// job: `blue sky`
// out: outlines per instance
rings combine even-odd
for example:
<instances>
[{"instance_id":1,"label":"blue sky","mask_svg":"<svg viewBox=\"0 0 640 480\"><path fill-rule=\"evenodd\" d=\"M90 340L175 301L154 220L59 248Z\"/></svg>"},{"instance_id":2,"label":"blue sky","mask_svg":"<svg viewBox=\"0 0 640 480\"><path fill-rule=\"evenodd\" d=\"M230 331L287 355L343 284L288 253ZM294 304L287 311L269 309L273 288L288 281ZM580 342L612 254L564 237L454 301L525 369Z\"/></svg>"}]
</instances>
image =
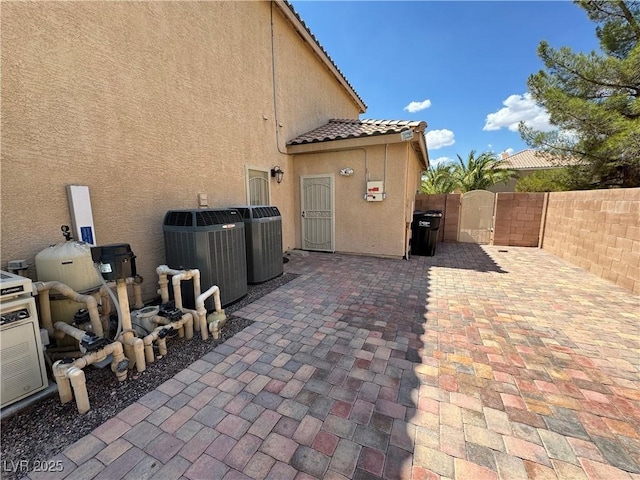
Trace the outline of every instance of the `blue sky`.
<instances>
[{"instance_id":1,"label":"blue sky","mask_svg":"<svg viewBox=\"0 0 640 480\"><path fill-rule=\"evenodd\" d=\"M533 102L527 93L527 77L543 67L536 53L539 42L544 39L553 47L569 46L576 51L588 52L598 49L595 26L580 7L568 1L470 1L350 1L346 2L297 0L292 5L368 106L367 112L360 118L424 120L428 123L427 137L431 163L456 158L456 153L465 158L470 151L517 152L527 147L517 130L517 123L522 120L540 129L549 128L545 112Z\"/></svg>"}]
</instances>

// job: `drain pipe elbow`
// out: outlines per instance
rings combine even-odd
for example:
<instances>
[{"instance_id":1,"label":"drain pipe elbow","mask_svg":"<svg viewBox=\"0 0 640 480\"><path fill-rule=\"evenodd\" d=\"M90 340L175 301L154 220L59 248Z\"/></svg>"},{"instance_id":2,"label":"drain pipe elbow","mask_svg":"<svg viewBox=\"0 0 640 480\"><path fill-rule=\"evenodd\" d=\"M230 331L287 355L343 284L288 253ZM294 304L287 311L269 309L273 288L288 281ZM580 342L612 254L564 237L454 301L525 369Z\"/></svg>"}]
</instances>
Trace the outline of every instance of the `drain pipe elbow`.
<instances>
[{"instance_id":1,"label":"drain pipe elbow","mask_svg":"<svg viewBox=\"0 0 640 480\"><path fill-rule=\"evenodd\" d=\"M67 375L70 381L76 401L77 410L81 414L87 413L90 409L90 405L86 385L86 380L85 375L82 369L76 367L72 367L68 369Z\"/></svg>"}]
</instances>

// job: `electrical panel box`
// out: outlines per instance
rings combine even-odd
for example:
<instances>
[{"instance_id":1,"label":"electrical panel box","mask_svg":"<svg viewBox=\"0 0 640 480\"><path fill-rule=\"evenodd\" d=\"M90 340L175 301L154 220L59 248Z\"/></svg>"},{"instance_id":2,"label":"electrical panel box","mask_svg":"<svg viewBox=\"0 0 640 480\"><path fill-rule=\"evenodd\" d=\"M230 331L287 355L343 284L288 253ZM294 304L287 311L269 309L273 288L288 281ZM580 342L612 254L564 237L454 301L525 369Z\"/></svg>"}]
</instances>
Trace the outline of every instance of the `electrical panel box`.
<instances>
[{"instance_id":1,"label":"electrical panel box","mask_svg":"<svg viewBox=\"0 0 640 480\"><path fill-rule=\"evenodd\" d=\"M376 201L382 201L384 197L384 181L367 181L367 187L366 200L371 202Z\"/></svg>"}]
</instances>

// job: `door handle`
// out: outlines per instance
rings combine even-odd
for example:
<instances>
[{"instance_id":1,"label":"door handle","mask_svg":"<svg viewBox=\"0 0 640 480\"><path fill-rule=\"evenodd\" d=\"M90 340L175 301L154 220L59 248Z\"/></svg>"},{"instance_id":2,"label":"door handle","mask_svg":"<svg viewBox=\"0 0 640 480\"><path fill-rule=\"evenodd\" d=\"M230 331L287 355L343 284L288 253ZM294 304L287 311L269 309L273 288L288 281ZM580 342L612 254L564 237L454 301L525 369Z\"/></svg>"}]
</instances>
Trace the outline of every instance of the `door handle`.
<instances>
[{"instance_id":1,"label":"door handle","mask_svg":"<svg viewBox=\"0 0 640 480\"><path fill-rule=\"evenodd\" d=\"M305 215L305 211L302 211L301 217L302 216L304 219Z\"/></svg>"}]
</instances>

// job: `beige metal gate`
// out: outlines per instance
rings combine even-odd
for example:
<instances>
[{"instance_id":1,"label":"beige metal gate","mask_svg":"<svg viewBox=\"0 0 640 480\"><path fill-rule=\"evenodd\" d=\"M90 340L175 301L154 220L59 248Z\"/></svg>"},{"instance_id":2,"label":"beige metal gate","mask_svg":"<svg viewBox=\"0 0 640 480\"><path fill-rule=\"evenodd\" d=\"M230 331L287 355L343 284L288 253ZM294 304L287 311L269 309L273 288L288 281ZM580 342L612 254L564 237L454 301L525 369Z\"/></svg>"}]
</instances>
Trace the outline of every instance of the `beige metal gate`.
<instances>
[{"instance_id":1,"label":"beige metal gate","mask_svg":"<svg viewBox=\"0 0 640 480\"><path fill-rule=\"evenodd\" d=\"M458 241L465 243L490 244L491 239L495 199L495 194L491 192L482 190L475 190L463 194L461 200L460 219L458 233Z\"/></svg>"},{"instance_id":2,"label":"beige metal gate","mask_svg":"<svg viewBox=\"0 0 640 480\"><path fill-rule=\"evenodd\" d=\"M310 175L301 177L301 202L302 224L302 249L333 252L335 250L334 243L334 220L333 175Z\"/></svg>"}]
</instances>

